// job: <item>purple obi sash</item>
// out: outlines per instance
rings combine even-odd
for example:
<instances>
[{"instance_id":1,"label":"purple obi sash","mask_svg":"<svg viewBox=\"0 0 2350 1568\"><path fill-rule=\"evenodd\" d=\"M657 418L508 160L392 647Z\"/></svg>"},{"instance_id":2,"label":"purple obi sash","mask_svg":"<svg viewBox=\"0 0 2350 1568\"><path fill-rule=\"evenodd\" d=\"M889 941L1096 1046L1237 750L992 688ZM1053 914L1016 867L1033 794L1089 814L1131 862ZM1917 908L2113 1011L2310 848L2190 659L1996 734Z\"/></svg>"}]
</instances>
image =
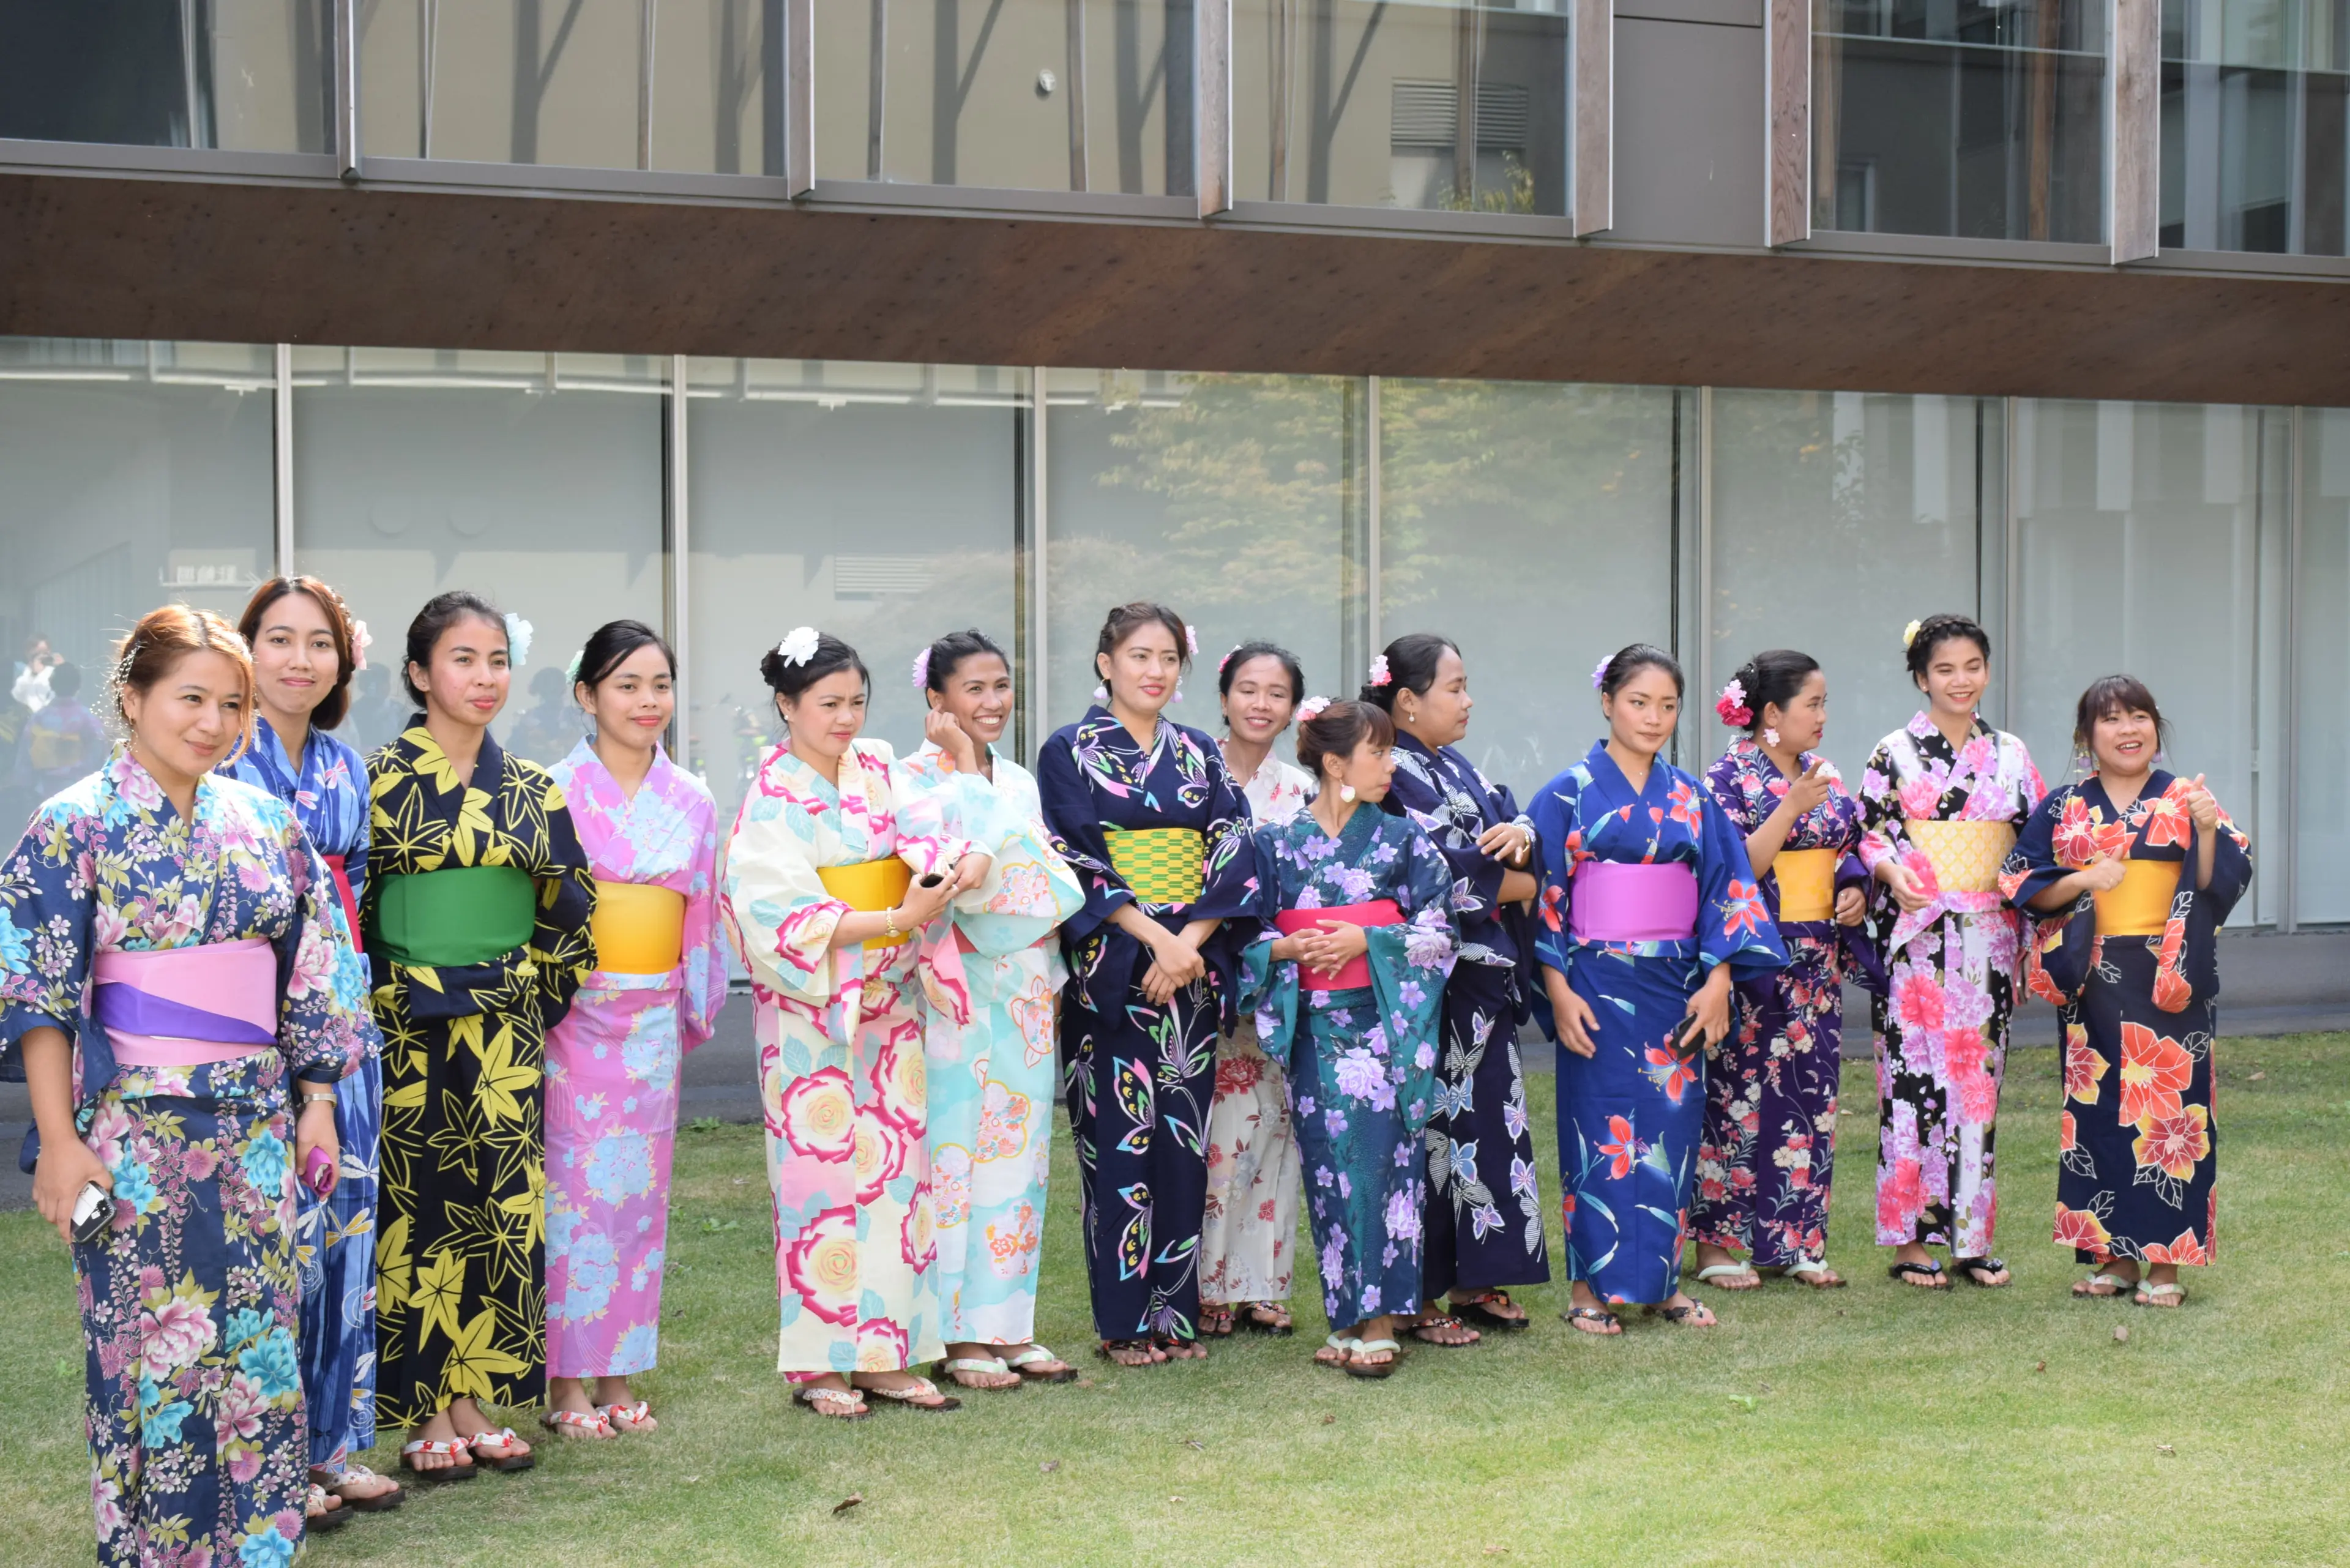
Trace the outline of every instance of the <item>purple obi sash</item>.
<instances>
[{"instance_id":1,"label":"purple obi sash","mask_svg":"<svg viewBox=\"0 0 2350 1568\"><path fill-rule=\"evenodd\" d=\"M268 940L253 938L236 941L147 951L105 950L95 957L92 1016L106 1031L119 1064L135 1066L191 1066L228 1060L276 1048L277 1042L277 961Z\"/></svg>"},{"instance_id":2,"label":"purple obi sash","mask_svg":"<svg viewBox=\"0 0 2350 1568\"><path fill-rule=\"evenodd\" d=\"M1574 941L1584 943L1688 941L1694 938L1700 894L1693 868L1682 864L1628 864L1586 858L1574 866L1569 903L1569 929Z\"/></svg>"}]
</instances>

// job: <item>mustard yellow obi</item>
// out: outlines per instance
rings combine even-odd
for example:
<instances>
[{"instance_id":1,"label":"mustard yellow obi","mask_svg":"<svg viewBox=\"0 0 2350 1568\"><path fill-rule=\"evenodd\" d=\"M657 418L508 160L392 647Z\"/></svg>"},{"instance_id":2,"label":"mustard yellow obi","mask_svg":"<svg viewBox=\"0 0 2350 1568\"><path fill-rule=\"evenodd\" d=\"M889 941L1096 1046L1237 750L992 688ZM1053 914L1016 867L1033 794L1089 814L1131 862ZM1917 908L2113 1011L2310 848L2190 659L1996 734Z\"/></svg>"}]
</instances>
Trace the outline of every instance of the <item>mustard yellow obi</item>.
<instances>
[{"instance_id":1,"label":"mustard yellow obi","mask_svg":"<svg viewBox=\"0 0 2350 1568\"><path fill-rule=\"evenodd\" d=\"M597 947L598 970L610 974L660 975L675 971L682 958L682 927L686 903L683 894L659 886L597 880L597 902L591 921L591 932Z\"/></svg>"},{"instance_id":2,"label":"mustard yellow obi","mask_svg":"<svg viewBox=\"0 0 2350 1568\"><path fill-rule=\"evenodd\" d=\"M1781 850L1772 861L1772 872L1776 878L1780 896L1779 919L1783 923L1820 922L1833 919L1836 869L1841 857L1839 851L1821 846L1810 849Z\"/></svg>"},{"instance_id":3,"label":"mustard yellow obi","mask_svg":"<svg viewBox=\"0 0 2350 1568\"><path fill-rule=\"evenodd\" d=\"M861 912L883 912L901 905L912 884L912 869L901 859L892 857L876 860L818 868L818 877L828 894ZM889 949L910 940L912 932L902 932L894 941L885 935L868 939L863 945L868 950Z\"/></svg>"},{"instance_id":4,"label":"mustard yellow obi","mask_svg":"<svg viewBox=\"0 0 2350 1568\"><path fill-rule=\"evenodd\" d=\"M2016 830L2007 822L1907 819L1904 826L1910 842L1926 854L1934 867L1938 884L1945 892L1997 893L2000 867L2016 841Z\"/></svg>"},{"instance_id":5,"label":"mustard yellow obi","mask_svg":"<svg viewBox=\"0 0 2350 1568\"><path fill-rule=\"evenodd\" d=\"M2124 880L2112 890L2094 894L2096 932L2099 936L2144 937L2159 935L2166 926L2181 876L2184 861L2130 858L2124 862Z\"/></svg>"},{"instance_id":6,"label":"mustard yellow obi","mask_svg":"<svg viewBox=\"0 0 2350 1568\"><path fill-rule=\"evenodd\" d=\"M1203 890L1204 837L1199 831L1180 828L1122 829L1105 827L1104 831L1113 867L1136 897L1149 903L1174 905L1198 902Z\"/></svg>"}]
</instances>

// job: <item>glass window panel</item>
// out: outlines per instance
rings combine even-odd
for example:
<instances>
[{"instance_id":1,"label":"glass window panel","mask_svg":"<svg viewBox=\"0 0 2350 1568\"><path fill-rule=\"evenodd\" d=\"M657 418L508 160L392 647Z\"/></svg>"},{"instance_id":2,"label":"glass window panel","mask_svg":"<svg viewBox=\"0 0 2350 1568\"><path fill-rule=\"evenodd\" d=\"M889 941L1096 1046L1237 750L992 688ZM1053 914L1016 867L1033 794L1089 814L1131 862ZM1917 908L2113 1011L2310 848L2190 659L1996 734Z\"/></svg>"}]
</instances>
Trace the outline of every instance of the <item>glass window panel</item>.
<instances>
[{"instance_id":1,"label":"glass window panel","mask_svg":"<svg viewBox=\"0 0 2350 1568\"><path fill-rule=\"evenodd\" d=\"M1908 621L1940 610L1978 613L1981 419L1998 420L1998 404L1981 410L1975 399L1867 394L1718 390L1713 394L1711 659L1705 671L1694 670L1707 732L1700 748L1709 763L1730 739L1711 711L1715 693L1747 659L1766 648L1794 647L1819 659L1830 683L1830 722L1824 751L1854 781L1877 742L1909 721L1920 699L1904 667L1900 633Z\"/></svg>"},{"instance_id":2,"label":"glass window panel","mask_svg":"<svg viewBox=\"0 0 2350 1568\"><path fill-rule=\"evenodd\" d=\"M26 709L9 691L43 653L74 665L79 700L104 715L103 681L119 636L149 608L174 599L235 618L256 582L275 570L272 517L272 369L270 351L236 346L1 337L0 344L0 643L7 660L0 691L0 759L12 759ZM0 827L11 843L39 798L42 783L9 760L0 762Z\"/></svg>"},{"instance_id":3,"label":"glass window panel","mask_svg":"<svg viewBox=\"0 0 2350 1568\"><path fill-rule=\"evenodd\" d=\"M1350 602L1359 602L1362 384L1337 378L1057 371L1050 373L1047 506L1050 726L1080 718L1097 682L1094 657L1099 629L1110 607L1142 597L1168 604L1194 626L1201 655L1169 717L1214 734L1222 731L1215 663L1243 640L1270 639L1299 655L1310 693L1348 694L1367 658L1347 635Z\"/></svg>"},{"instance_id":4,"label":"glass window panel","mask_svg":"<svg viewBox=\"0 0 2350 1568\"><path fill-rule=\"evenodd\" d=\"M1463 751L1491 775L1525 798L1604 733L1588 675L1598 660L1635 639L1673 646L1675 393L1670 389L1389 379L1381 381L1381 639L1423 629L1451 637L1462 649L1476 705Z\"/></svg>"},{"instance_id":5,"label":"glass window panel","mask_svg":"<svg viewBox=\"0 0 2350 1568\"><path fill-rule=\"evenodd\" d=\"M326 0L213 0L202 5L163 4L150 0L0 0L0 138L298 152L329 151L331 37Z\"/></svg>"},{"instance_id":6,"label":"glass window panel","mask_svg":"<svg viewBox=\"0 0 2350 1568\"><path fill-rule=\"evenodd\" d=\"M2261 854L2264 826L2277 820L2275 779L2255 775L2263 727L2274 729L2281 551L2282 419L2271 410L2233 406L2024 400L2017 405L2017 462L2021 601L2015 607L2014 724L2051 786L2074 775L2072 737L2077 698L2094 678L2121 670L2139 677L2154 693L2172 728L2167 764L2189 776L2200 773ZM2247 898L2233 923L2251 923L2257 907Z\"/></svg>"},{"instance_id":7,"label":"glass window panel","mask_svg":"<svg viewBox=\"0 0 2350 1568\"><path fill-rule=\"evenodd\" d=\"M2296 624L2296 918L2303 922L2350 922L2350 691L2344 679L2350 667L2350 410L2312 410L2304 415L2302 490L2303 526Z\"/></svg>"},{"instance_id":8,"label":"glass window panel","mask_svg":"<svg viewBox=\"0 0 2350 1568\"><path fill-rule=\"evenodd\" d=\"M2350 173L2350 0L2164 0L2161 129L2161 244L2189 248L2334 255L2345 254L2345 180Z\"/></svg>"},{"instance_id":9,"label":"glass window panel","mask_svg":"<svg viewBox=\"0 0 2350 1568\"><path fill-rule=\"evenodd\" d=\"M780 732L758 662L794 627L811 624L855 645L874 676L867 731L907 755L921 744L923 701L910 681L913 657L943 631L976 626L1019 659L1015 545L1021 512L1028 372L1017 369L699 358L691 362L689 441L692 734L695 757L729 821L752 769Z\"/></svg>"},{"instance_id":10,"label":"glass window panel","mask_svg":"<svg viewBox=\"0 0 2350 1568\"><path fill-rule=\"evenodd\" d=\"M1814 0L1814 225L1823 229L2087 244L2103 238L2106 26L2105 0Z\"/></svg>"},{"instance_id":11,"label":"glass window panel","mask_svg":"<svg viewBox=\"0 0 2350 1568\"><path fill-rule=\"evenodd\" d=\"M1015 189L1180 195L1194 191L1194 8L1187 0L840 0L817 9L816 49L816 172L823 178Z\"/></svg>"},{"instance_id":12,"label":"glass window panel","mask_svg":"<svg viewBox=\"0 0 2350 1568\"><path fill-rule=\"evenodd\" d=\"M1236 0L1232 9L1234 192L1242 200L1560 215L1565 212L1569 186L1568 21L1564 0Z\"/></svg>"},{"instance_id":13,"label":"glass window panel","mask_svg":"<svg viewBox=\"0 0 2350 1568\"><path fill-rule=\"evenodd\" d=\"M494 732L516 753L545 763L558 759L585 731L563 676L567 663L598 625L624 617L664 628L663 457L666 360L571 354L303 348L295 349L295 507L297 568L332 583L369 627L375 647L342 734L363 751L393 736L413 710L398 686L407 626L426 599L452 588L470 589L533 623L532 645Z\"/></svg>"},{"instance_id":14,"label":"glass window panel","mask_svg":"<svg viewBox=\"0 0 2350 1568\"><path fill-rule=\"evenodd\" d=\"M382 0L362 8L361 98L366 151L374 155L511 163L750 174L781 173L781 113L766 87L780 78L780 6L748 0Z\"/></svg>"}]
</instances>

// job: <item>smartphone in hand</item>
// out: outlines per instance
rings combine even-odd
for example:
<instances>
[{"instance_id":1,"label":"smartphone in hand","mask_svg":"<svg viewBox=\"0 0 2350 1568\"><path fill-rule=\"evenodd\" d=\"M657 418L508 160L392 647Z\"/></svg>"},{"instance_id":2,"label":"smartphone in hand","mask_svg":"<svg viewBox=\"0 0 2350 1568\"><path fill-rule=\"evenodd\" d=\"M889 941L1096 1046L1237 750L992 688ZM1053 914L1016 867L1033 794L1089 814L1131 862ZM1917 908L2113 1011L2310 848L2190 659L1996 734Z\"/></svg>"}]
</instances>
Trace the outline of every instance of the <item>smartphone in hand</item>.
<instances>
[{"instance_id":1,"label":"smartphone in hand","mask_svg":"<svg viewBox=\"0 0 2350 1568\"><path fill-rule=\"evenodd\" d=\"M93 1181L87 1182L78 1196L70 1219L72 1238L77 1244L96 1241L110 1226L113 1212L111 1196L106 1189Z\"/></svg>"}]
</instances>

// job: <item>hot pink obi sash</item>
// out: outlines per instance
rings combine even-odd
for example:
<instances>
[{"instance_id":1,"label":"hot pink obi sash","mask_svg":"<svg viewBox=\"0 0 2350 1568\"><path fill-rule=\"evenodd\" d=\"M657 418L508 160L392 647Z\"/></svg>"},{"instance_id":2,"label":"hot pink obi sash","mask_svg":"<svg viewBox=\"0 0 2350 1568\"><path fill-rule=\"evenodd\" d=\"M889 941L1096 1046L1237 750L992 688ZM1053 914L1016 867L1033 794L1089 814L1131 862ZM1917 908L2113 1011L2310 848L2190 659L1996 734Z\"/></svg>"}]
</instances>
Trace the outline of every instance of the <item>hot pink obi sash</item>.
<instances>
[{"instance_id":1,"label":"hot pink obi sash","mask_svg":"<svg viewBox=\"0 0 2350 1568\"><path fill-rule=\"evenodd\" d=\"M1694 938L1700 894L1693 868L1682 864L1630 864L1586 858L1574 866L1568 925L1573 940L1587 944L1690 940Z\"/></svg>"},{"instance_id":2,"label":"hot pink obi sash","mask_svg":"<svg viewBox=\"0 0 2350 1568\"><path fill-rule=\"evenodd\" d=\"M1278 911L1274 924L1284 936L1318 929L1326 921L1336 920L1368 929L1402 924L1400 907L1394 900L1381 899L1363 904ZM1322 992L1367 988L1372 983L1367 953L1354 957L1335 972L1300 967L1300 986L1307 992Z\"/></svg>"},{"instance_id":3,"label":"hot pink obi sash","mask_svg":"<svg viewBox=\"0 0 2350 1568\"><path fill-rule=\"evenodd\" d=\"M149 951L100 951L94 963L93 1018L105 1029L120 1064L151 1067L192 1066L234 1059L276 1047L277 967L275 950L266 939L255 939Z\"/></svg>"}]
</instances>

